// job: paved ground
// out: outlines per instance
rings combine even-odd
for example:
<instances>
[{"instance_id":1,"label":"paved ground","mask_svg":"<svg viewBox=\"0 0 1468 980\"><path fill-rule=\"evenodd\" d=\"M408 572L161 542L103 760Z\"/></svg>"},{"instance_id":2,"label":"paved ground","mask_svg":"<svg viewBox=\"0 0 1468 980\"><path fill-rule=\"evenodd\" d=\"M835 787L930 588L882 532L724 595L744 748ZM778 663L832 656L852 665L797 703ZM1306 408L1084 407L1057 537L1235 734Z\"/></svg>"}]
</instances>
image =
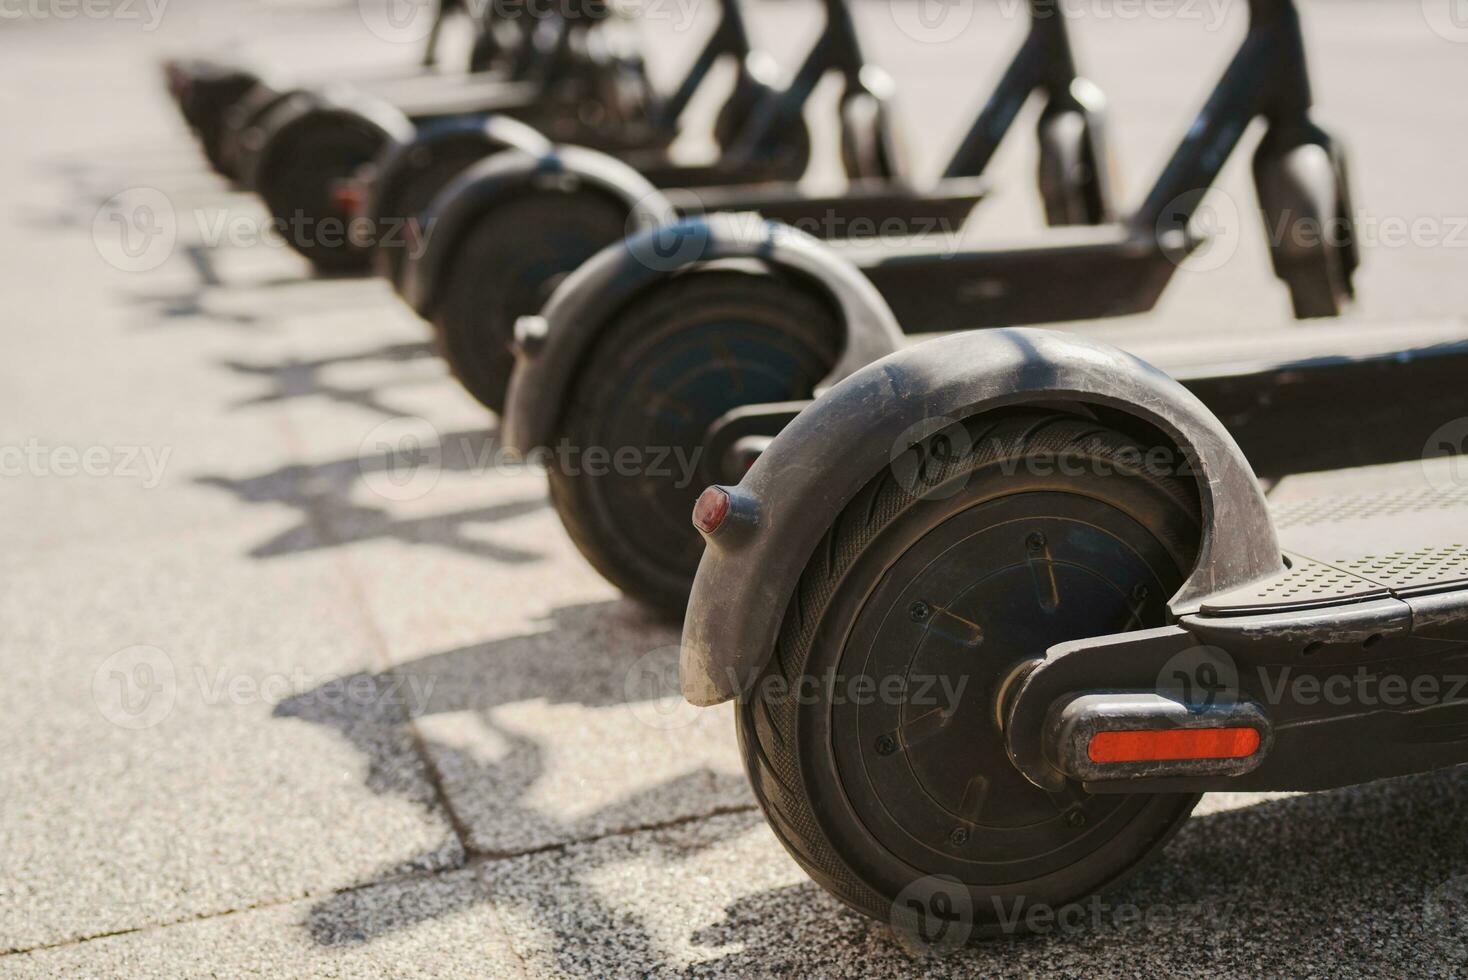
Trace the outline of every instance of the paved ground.
<instances>
[{"instance_id":1,"label":"paved ground","mask_svg":"<svg viewBox=\"0 0 1468 980\"><path fill-rule=\"evenodd\" d=\"M0 367L6 471L0 504L0 975L767 975L1448 974L1468 968L1463 906L1468 845L1460 823L1468 786L1456 771L1297 798L1209 797L1163 857L1077 928L933 962L912 960L885 928L843 911L787 859L754 810L736 757L729 709L694 712L626 692L640 665L666 663L677 632L619 597L578 559L547 505L540 475L491 468L494 423L454 386L424 346L424 329L377 283L316 281L282 248L208 240L218 221L259 223L257 205L209 176L164 100L151 65L162 52L253 41L283 63L406 60L408 50L373 39L352 7L171 0L159 13L139 2L82 8L54 1L8 5L0 46L0 99L7 137L0 178L9 233L0 236L10 355ZM1311 3L1321 101L1355 148L1362 209L1382 227L1413 226L1368 248L1361 315L1458 320L1468 308L1463 46L1434 3ZM1116 102L1119 152L1134 197L1241 29L1241 3L1196 4L1133 19L1136 5L1094 1L1080 51ZM930 172L959 131L961 110L1016 38L1011 5L982 6L946 44L892 29L909 11L871 0L860 9L875 54L900 79L919 161ZM1268 277L1242 160L1234 162L1223 189L1241 210L1237 251L1214 271L1184 274L1156 315L1097 328L1121 341L1172 330L1203 339L1230 325L1283 322L1286 301ZM137 187L157 192L179 228L173 249L128 256L102 202ZM1002 193L976 235L1004 236L1033 223L1029 148L1013 148L998 162ZM404 484L387 470L385 450L410 419L428 420L445 446L441 467ZM811 31L805 9L759 2L755 26L787 58ZM1423 478L1416 464L1387 473L1330 474L1284 483L1283 496ZM661 24L660 72L688 46Z\"/></svg>"}]
</instances>

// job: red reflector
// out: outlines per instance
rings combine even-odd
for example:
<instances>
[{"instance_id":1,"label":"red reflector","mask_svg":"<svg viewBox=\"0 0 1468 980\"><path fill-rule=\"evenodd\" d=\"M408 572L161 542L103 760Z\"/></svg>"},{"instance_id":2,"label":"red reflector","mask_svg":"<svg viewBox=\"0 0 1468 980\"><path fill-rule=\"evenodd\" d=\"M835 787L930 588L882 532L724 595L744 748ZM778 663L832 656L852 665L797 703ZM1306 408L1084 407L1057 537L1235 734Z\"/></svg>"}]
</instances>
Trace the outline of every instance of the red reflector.
<instances>
[{"instance_id":1,"label":"red reflector","mask_svg":"<svg viewBox=\"0 0 1468 980\"><path fill-rule=\"evenodd\" d=\"M699 497L693 510L692 520L695 527L704 533L710 534L716 531L728 515L730 508L730 498L724 490L715 485L704 490Z\"/></svg>"},{"instance_id":2,"label":"red reflector","mask_svg":"<svg viewBox=\"0 0 1468 980\"><path fill-rule=\"evenodd\" d=\"M1095 763L1117 763L1201 759L1228 759L1250 757L1260 746L1260 735L1253 727L1119 731L1100 732L1091 738L1088 749L1089 758Z\"/></svg>"},{"instance_id":3,"label":"red reflector","mask_svg":"<svg viewBox=\"0 0 1468 980\"><path fill-rule=\"evenodd\" d=\"M332 201L336 208L342 212L354 216L360 216L365 206L365 194L363 188L354 181L343 181L335 186L331 193Z\"/></svg>"}]
</instances>

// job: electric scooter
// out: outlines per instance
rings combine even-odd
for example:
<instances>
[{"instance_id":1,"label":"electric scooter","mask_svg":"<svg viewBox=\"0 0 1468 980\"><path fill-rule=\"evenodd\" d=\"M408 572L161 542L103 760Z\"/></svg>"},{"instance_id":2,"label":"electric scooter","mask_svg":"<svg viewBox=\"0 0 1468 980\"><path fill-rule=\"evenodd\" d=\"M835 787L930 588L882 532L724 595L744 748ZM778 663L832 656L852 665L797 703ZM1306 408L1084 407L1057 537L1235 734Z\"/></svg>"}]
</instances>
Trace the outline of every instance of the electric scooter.
<instances>
[{"instance_id":1,"label":"electric scooter","mask_svg":"<svg viewBox=\"0 0 1468 980\"><path fill-rule=\"evenodd\" d=\"M598 3L588 2L588 12L578 10L546 17L537 27L554 34L554 41L533 48L538 65L532 76L520 81L471 76L447 85L390 100L348 85L284 94L262 88L236 106L229 116L238 158L233 167L241 182L257 191L279 225L315 228L327 223L346 224L353 218L338 195L343 186L390 146L413 140L418 127L466 117L506 117L528 124L507 132L491 123L489 130L498 143L537 151L547 139L578 141L619 155L662 151L677 132L655 123L653 106L658 100L641 59L619 43ZM339 273L365 271L375 235L357 222L358 234L334 237L289 233L287 241L321 270Z\"/></svg>"},{"instance_id":2,"label":"electric scooter","mask_svg":"<svg viewBox=\"0 0 1468 980\"><path fill-rule=\"evenodd\" d=\"M1382 336L1356 336L1359 356L1269 362L1257 347L1238 342L1233 366L1179 382L1136 356L1076 336L1024 328L963 333L912 346L852 374L817 399L770 442L738 484L704 490L692 517L707 544L687 609L680 664L683 695L697 706L737 699L736 722L750 784L781 843L813 879L848 905L906 932L947 918L957 942L1024 931L1024 907L1060 910L1122 880L1174 834L1203 792L1309 791L1468 763L1468 695L1460 668L1468 645L1468 480L1449 470L1424 488L1299 502L1271 513L1253 467L1273 474L1328 461L1339 465L1463 452L1448 423L1467 412L1468 340L1428 326L1416 351L1392 351Z\"/></svg>"},{"instance_id":3,"label":"electric scooter","mask_svg":"<svg viewBox=\"0 0 1468 980\"><path fill-rule=\"evenodd\" d=\"M984 189L982 173L1025 102L1038 93L1046 103L1039 125L1040 187L1047 217L1055 225L1091 225L1113 219L1101 95L1094 85L1077 75L1064 16L1055 11L1033 13L1028 37L936 183L924 187L907 178L891 117L888 81L865 60L846 0L824 0L827 26L786 89L767 92L750 110L719 161L703 167L665 161L640 165L640 175L604 156L567 148L535 158L499 155L468 168L436 197L419 221L434 228L418 255L401 264L402 291L413 309L434 324L440 350L466 389L490 409L500 410L513 361L511 329L516 316L538 312L556 283L598 250L642 229L664 229L626 252L629 263L656 275L687 266L701 255L703 225L684 237L684 226L666 227L678 215L746 209L770 219L814 226L815 233L836 239L896 227L907 237L950 238L957 234ZM833 72L841 77L840 130L848 187L836 197L813 197L788 180L799 172L765 173L784 182L745 187L753 163L780 160L790 132L803 134L802 112L817 83ZM759 245L746 235L747 254L758 257ZM807 143L793 159L803 171Z\"/></svg>"},{"instance_id":4,"label":"electric scooter","mask_svg":"<svg viewBox=\"0 0 1468 980\"><path fill-rule=\"evenodd\" d=\"M353 210L374 227L404 227L414 234L413 241L375 242L372 251L373 271L400 287L408 253L422 244L423 212L452 180L472 165L508 148L540 156L552 152L552 138L524 132L505 132L503 115L464 115L419 125L412 134L388 144L380 157L339 188L353 196ZM738 1L721 3L719 21L679 83L669 94L649 101L641 115L623 120L629 151L620 155L634 168L666 166L666 147L681 130L685 112L721 65L732 64L736 77L713 123L714 143L722 149L730 147L749 124L754 108L775 93L773 58L753 48ZM798 118L771 135L763 155L726 168L731 180L749 183L800 176L810 154L809 135L803 119Z\"/></svg>"},{"instance_id":5,"label":"electric scooter","mask_svg":"<svg viewBox=\"0 0 1468 980\"><path fill-rule=\"evenodd\" d=\"M544 446L668 446L711 467L775 434L795 414L789 403L902 346L903 329L928 333L976 327L1111 316L1150 309L1178 265L1201 243L1189 223L1247 125L1258 116L1269 126L1254 156L1254 176L1276 271L1289 287L1299 316L1335 314L1349 297L1357 260L1343 151L1309 118L1309 87L1299 22L1291 0L1252 0L1252 21L1241 48L1135 215L1111 224L1048 230L1037 244L1015 249L974 252L876 242L835 251L779 225L724 214L689 220L606 249L564 282L538 317L523 318L516 327L518 359L510 380L500 435L508 447L527 453ZM588 560L627 594L670 610L681 610L702 548L684 521L696 490L669 473L633 475L551 466L548 471L556 511ZM645 262L654 235L685 245L669 263Z\"/></svg>"},{"instance_id":6,"label":"electric scooter","mask_svg":"<svg viewBox=\"0 0 1468 980\"><path fill-rule=\"evenodd\" d=\"M267 93L282 95L313 83L299 80L291 84L259 66L207 58L166 59L162 66L167 88L199 142L213 170L232 179L237 176L227 143L233 136L229 122L230 110L251 95L263 109ZM406 77L395 74L356 80L359 85L390 85L418 78L445 78L431 71L439 66L439 49L444 23L457 14L474 20L475 39L468 64L469 74L498 75L521 80L533 68L530 22L526 17L495 17L493 6L478 18L459 0L444 0L438 5L419 64L420 72Z\"/></svg>"}]
</instances>

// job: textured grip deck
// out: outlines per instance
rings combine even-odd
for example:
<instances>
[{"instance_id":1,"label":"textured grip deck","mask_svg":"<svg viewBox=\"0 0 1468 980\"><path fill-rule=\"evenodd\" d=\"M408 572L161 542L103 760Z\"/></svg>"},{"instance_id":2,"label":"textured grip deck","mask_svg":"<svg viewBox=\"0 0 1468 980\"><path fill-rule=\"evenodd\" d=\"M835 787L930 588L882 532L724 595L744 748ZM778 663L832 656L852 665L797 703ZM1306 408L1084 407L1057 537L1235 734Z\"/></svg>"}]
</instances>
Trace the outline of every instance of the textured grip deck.
<instances>
[{"instance_id":1,"label":"textured grip deck","mask_svg":"<svg viewBox=\"0 0 1468 980\"><path fill-rule=\"evenodd\" d=\"M1409 592L1468 587L1468 486L1420 487L1293 500L1272 508L1281 543L1290 567L1261 583L1218 597L1202 606L1207 613L1237 614L1249 610L1314 605L1346 599L1368 599Z\"/></svg>"}]
</instances>

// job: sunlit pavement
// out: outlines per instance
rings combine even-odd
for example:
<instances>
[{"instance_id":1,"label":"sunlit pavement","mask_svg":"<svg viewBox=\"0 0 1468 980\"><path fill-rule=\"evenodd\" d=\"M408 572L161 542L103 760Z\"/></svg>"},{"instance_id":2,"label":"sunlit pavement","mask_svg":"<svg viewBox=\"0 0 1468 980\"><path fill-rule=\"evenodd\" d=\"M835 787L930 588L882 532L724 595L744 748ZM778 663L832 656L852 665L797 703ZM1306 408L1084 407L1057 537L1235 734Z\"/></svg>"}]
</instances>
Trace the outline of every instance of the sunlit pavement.
<instances>
[{"instance_id":1,"label":"sunlit pavement","mask_svg":"<svg viewBox=\"0 0 1468 980\"><path fill-rule=\"evenodd\" d=\"M915 960L885 927L849 912L808 881L767 830L744 783L728 707L697 712L639 686L672 658L678 630L621 598L579 559L547 502L542 475L503 464L490 418L459 390L427 348L425 328L378 282L313 280L293 253L257 236L264 212L209 173L163 93L155 66L160 55L252 40L278 64L408 64L414 51L373 37L356 7L180 0L67 18L54 0L5 23L0 39L5 310L0 565L0 973L91 975L945 975L1453 974L1466 966L1464 777L1453 771L1305 797L1210 796L1163 855L1130 882L1028 940ZM1307 5L1321 112L1354 149L1359 205L1384 231L1367 249L1358 316L1458 318L1468 307L1465 54L1420 3L1364 1ZM1197 16L1101 16L1130 5L1097 3L1077 30L1080 58L1114 100L1115 144L1131 201L1143 191L1242 31L1242 3L1182 5ZM912 37L909 15L881 0L860 2L871 55L896 75L919 172L934 172L1018 35L1013 4L978 5L951 41ZM1084 327L1116 342L1210 337L1239 324L1330 334L1331 324L1288 324L1286 296L1269 273L1243 153L1231 163L1217 201L1233 252L1214 270L1183 272L1153 316ZM1020 139L996 163L997 196L974 221L975 240L1011 238L1037 225L1032 141ZM788 65L814 30L814 6L758 0L751 24ZM1415 462L1387 472L1318 475L1283 483L1276 495L1295 496L1424 479ZM659 78L674 70L713 8L695 1L686 38L681 19L649 24ZM391 465L404 433L434 438L443 451L411 474ZM104 203L123 192L152 201L143 224L119 225Z\"/></svg>"}]
</instances>

